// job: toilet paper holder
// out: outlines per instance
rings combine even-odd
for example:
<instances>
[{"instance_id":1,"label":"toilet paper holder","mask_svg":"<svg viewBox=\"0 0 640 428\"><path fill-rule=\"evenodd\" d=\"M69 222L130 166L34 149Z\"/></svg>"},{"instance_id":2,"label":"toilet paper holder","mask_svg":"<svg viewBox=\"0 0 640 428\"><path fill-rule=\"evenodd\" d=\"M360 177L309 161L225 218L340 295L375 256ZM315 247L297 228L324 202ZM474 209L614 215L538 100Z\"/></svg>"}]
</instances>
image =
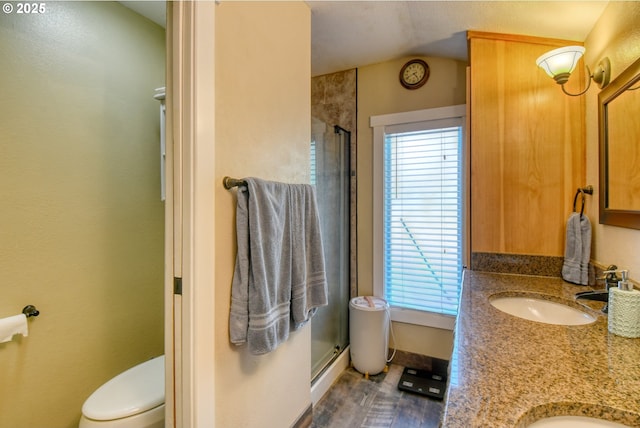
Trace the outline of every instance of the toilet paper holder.
<instances>
[{"instance_id":1,"label":"toilet paper holder","mask_svg":"<svg viewBox=\"0 0 640 428\"><path fill-rule=\"evenodd\" d=\"M38 316L40 312L37 310L35 306L31 305L28 305L23 308L22 312L27 318L32 317Z\"/></svg>"}]
</instances>

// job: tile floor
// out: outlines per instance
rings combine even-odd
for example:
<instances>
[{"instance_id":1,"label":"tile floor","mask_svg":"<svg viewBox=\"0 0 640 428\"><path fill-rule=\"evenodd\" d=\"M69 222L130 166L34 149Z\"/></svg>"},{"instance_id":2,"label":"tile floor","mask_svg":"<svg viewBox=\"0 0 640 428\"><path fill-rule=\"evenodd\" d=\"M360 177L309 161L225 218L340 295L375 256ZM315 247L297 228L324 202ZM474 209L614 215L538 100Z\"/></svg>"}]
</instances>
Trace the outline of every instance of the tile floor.
<instances>
[{"instance_id":1,"label":"tile floor","mask_svg":"<svg viewBox=\"0 0 640 428\"><path fill-rule=\"evenodd\" d=\"M398 382L402 374L404 367L397 364L390 364L388 372L373 376L368 379L351 367L344 371L332 387L313 409L313 421L310 428L370 428L437 428L443 407L443 401L434 400L415 394L402 391L397 388Z\"/></svg>"}]
</instances>

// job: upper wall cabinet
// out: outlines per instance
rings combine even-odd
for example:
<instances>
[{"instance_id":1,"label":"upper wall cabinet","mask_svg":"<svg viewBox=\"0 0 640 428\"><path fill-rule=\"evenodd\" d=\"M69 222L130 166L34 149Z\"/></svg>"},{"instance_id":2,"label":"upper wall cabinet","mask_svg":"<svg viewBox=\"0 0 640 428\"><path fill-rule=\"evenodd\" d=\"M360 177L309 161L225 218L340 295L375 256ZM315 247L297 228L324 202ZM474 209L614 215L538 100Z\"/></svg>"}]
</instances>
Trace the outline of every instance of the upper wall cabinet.
<instances>
[{"instance_id":1,"label":"upper wall cabinet","mask_svg":"<svg viewBox=\"0 0 640 428\"><path fill-rule=\"evenodd\" d=\"M559 256L564 255L565 225L567 217L573 209L573 198L578 187L585 186L585 116L584 97L568 97L536 64L536 59L548 50L576 42L477 32L469 32L470 59L471 165L471 252L480 252ZM567 87L579 89L585 82L585 71L581 60ZM593 219L598 213L584 213Z\"/></svg>"}]
</instances>

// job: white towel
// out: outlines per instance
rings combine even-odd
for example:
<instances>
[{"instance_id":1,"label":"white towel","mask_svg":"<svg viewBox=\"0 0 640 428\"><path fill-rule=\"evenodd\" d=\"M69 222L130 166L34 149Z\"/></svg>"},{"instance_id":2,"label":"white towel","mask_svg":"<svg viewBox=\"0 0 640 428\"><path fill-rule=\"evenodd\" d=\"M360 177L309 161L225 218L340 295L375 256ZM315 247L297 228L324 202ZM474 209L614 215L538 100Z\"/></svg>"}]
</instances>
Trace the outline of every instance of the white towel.
<instances>
[{"instance_id":1,"label":"white towel","mask_svg":"<svg viewBox=\"0 0 640 428\"><path fill-rule=\"evenodd\" d=\"M590 258L591 246L591 226L588 217L575 212L572 212L567 221L566 231L565 254L562 270L562 276L565 281L581 285L588 285L588 266Z\"/></svg>"},{"instance_id":2,"label":"white towel","mask_svg":"<svg viewBox=\"0 0 640 428\"><path fill-rule=\"evenodd\" d=\"M272 182L254 178L246 178L247 186L238 187L238 203L236 219L238 250L232 288L232 296L230 316L230 339L232 343L239 344L247 343L250 353L263 354L274 350L278 345L287 340L290 330L298 328L307 322L318 307L327 304L327 285L324 264L324 257L314 188L309 185L294 185Z\"/></svg>"}]
</instances>

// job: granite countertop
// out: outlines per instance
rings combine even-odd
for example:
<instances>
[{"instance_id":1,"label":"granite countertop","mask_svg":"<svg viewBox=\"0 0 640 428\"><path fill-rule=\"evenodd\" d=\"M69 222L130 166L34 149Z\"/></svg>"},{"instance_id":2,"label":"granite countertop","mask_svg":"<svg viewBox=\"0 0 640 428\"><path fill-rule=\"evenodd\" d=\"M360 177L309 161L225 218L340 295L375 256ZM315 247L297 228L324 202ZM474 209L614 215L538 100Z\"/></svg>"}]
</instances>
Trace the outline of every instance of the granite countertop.
<instances>
[{"instance_id":1,"label":"granite countertop","mask_svg":"<svg viewBox=\"0 0 640 428\"><path fill-rule=\"evenodd\" d=\"M614 421L634 427L640 427L640 339L630 339L610 334L607 329L607 317L599 311L605 303L574 301L575 293L591 289L564 282L561 278L485 273L465 271L460 308L456 323L453 354L450 364L450 377L441 426L447 428L471 428L478 427L523 428L542 417L566 415L591 416ZM545 299L559 301L582 309L597 317L596 322L587 325L565 326L546 324L525 320L502 312L490 305L489 298L496 293L520 294L533 293L545 295Z\"/></svg>"}]
</instances>

